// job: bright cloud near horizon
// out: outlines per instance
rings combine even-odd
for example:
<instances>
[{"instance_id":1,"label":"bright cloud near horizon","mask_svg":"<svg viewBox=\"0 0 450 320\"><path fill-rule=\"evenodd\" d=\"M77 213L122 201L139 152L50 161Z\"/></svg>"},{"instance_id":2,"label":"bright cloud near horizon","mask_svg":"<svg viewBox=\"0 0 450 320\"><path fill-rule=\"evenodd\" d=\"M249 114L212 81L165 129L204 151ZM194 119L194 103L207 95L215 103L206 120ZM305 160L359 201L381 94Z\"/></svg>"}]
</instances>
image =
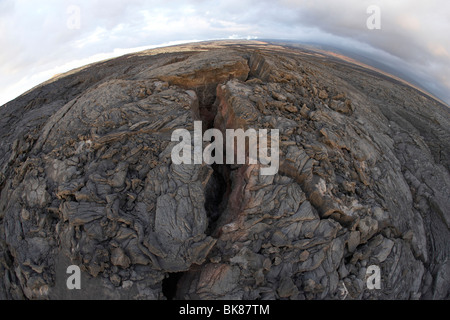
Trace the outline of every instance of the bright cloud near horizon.
<instances>
[{"instance_id":1,"label":"bright cloud near horizon","mask_svg":"<svg viewBox=\"0 0 450 320\"><path fill-rule=\"evenodd\" d=\"M344 0L340 1L326 0L220 0L216 1L196 0L187 1L119 0L39 0L0 0L0 106L55 75L90 63L132 52L160 46L195 41L219 39L274 39L313 42L338 48L378 62L418 84L450 105L450 2L443 0L420 1L416 0ZM372 15L366 11L371 4L380 8L380 30L370 30L365 22Z\"/></svg>"}]
</instances>

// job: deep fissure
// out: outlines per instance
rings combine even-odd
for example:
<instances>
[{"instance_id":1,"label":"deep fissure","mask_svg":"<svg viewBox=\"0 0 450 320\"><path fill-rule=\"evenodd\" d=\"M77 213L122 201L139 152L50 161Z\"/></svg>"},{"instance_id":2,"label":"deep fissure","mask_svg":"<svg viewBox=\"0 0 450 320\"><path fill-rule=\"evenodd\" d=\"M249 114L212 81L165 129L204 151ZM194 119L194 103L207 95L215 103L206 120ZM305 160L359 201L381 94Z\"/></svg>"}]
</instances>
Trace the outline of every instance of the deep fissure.
<instances>
[{"instance_id":1,"label":"deep fissure","mask_svg":"<svg viewBox=\"0 0 450 320\"><path fill-rule=\"evenodd\" d=\"M211 167L213 171L209 180L205 188L205 201L204 205L208 221L207 228L205 232L209 236L214 235L219 219L226 208L228 201L228 197L231 191L231 180L230 175L231 169L229 165L223 164L212 164ZM217 113L216 90L217 84L207 84L195 90L198 98L199 116L202 123L203 132L214 127L214 121ZM166 277L162 282L162 291L167 300L180 299L179 290L180 292L179 283L182 278L187 272L178 272L168 273ZM224 147L223 155L226 156Z\"/></svg>"},{"instance_id":2,"label":"deep fissure","mask_svg":"<svg viewBox=\"0 0 450 320\"><path fill-rule=\"evenodd\" d=\"M208 219L208 227L206 231L207 235L213 235L216 229L217 223L222 214L226 208L231 187L230 174L230 169L228 165L222 165L212 164L213 172L207 186L205 192L205 208Z\"/></svg>"}]
</instances>

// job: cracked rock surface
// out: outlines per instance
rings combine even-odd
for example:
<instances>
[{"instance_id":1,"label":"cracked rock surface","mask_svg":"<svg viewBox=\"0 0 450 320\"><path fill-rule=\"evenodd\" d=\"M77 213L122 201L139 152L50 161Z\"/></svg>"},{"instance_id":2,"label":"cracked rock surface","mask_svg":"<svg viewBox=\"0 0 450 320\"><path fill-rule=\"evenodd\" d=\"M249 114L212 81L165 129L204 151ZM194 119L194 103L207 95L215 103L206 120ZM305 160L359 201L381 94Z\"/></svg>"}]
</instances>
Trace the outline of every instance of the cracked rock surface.
<instances>
[{"instance_id":1,"label":"cracked rock surface","mask_svg":"<svg viewBox=\"0 0 450 320\"><path fill-rule=\"evenodd\" d=\"M254 41L240 42L223 41L175 46L132 54L80 68L46 82L0 108L0 299L341 299L345 294L346 299L450 299L450 108L410 86L369 69L308 49ZM176 129L194 130L194 121L201 121L205 129L278 129L280 133L280 166L276 176L260 176L260 164L227 165L185 164L177 165L171 162L171 133ZM67 269L71 264L81 267L81 290L67 290ZM367 285L369 266L379 266L381 289L370 289Z\"/></svg>"}]
</instances>

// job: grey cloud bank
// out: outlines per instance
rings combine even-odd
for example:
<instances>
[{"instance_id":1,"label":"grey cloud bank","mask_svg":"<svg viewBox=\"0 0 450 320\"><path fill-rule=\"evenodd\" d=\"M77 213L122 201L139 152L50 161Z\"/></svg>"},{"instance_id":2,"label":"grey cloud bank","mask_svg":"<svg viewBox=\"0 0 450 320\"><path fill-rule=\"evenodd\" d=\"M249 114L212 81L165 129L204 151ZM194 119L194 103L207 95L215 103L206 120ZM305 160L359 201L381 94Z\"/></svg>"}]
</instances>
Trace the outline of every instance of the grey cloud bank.
<instances>
[{"instance_id":1,"label":"grey cloud bank","mask_svg":"<svg viewBox=\"0 0 450 320\"><path fill-rule=\"evenodd\" d=\"M112 57L129 52L121 49L134 48L141 49L162 44L201 40L236 38L282 39L323 44L345 50L381 63L408 80L417 84L444 101L450 104L450 20L448 16L450 3L446 1L310 1L254 1L250 0L230 1L146 1L142 0L122 1L64 1L46 0L35 2L20 0L0 0L0 105L6 102L54 75L93 61ZM378 5L381 11L381 30L369 30L366 25L368 15L366 10L369 5ZM67 22L73 13L67 12L70 5L80 8L79 28L68 28Z\"/></svg>"}]
</instances>

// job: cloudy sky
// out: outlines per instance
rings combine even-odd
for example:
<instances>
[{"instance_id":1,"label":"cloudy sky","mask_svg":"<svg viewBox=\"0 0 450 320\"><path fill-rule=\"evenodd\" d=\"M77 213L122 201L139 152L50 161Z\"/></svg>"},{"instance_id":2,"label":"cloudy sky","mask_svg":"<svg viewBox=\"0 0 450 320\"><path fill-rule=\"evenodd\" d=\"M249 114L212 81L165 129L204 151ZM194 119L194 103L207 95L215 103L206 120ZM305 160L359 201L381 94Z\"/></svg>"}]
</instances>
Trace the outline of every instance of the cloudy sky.
<instances>
[{"instance_id":1,"label":"cloudy sky","mask_svg":"<svg viewBox=\"0 0 450 320\"><path fill-rule=\"evenodd\" d=\"M414 80L431 93L450 104L450 1L444 0L379 0L279 0L218 0L214 1L198 0L185 1L177 0L162 1L142 0L0 0L0 106L27 90L59 73L96 61L157 46L203 40L220 39L283 39L326 44L344 49L377 60ZM373 12L366 11L373 4L380 9L380 29L368 29L367 20L374 22Z\"/></svg>"}]
</instances>

